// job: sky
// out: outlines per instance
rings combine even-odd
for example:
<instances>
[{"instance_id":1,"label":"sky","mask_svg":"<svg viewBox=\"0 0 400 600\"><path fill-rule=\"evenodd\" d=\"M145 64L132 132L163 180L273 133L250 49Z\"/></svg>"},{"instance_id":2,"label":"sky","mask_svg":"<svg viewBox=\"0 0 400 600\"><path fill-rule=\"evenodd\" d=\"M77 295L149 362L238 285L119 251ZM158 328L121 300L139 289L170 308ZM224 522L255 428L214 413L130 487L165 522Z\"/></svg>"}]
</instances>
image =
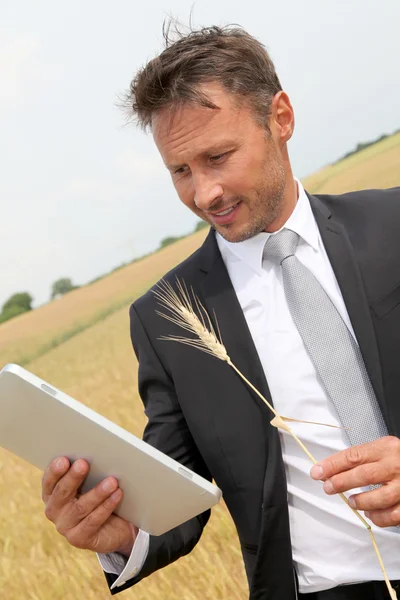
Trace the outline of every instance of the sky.
<instances>
[{"instance_id":1,"label":"sky","mask_svg":"<svg viewBox=\"0 0 400 600\"><path fill-rule=\"evenodd\" d=\"M70 277L75 285L83 284L127 261L156 249L164 237L191 232L199 219L180 203L150 135L125 122L125 116L116 104L137 70L162 50L162 21L171 14L187 25L191 13L194 26L240 24L266 46L276 66L283 87L290 97L296 116L296 129L288 146L294 173L301 178L334 161L360 143L400 129L400 3L396 0L246 0L197 0L193 2L180 0L70 0L62 3L51 0L0 0L0 307L14 292L29 291L36 307L49 300L52 283L62 277Z\"/></svg>"}]
</instances>

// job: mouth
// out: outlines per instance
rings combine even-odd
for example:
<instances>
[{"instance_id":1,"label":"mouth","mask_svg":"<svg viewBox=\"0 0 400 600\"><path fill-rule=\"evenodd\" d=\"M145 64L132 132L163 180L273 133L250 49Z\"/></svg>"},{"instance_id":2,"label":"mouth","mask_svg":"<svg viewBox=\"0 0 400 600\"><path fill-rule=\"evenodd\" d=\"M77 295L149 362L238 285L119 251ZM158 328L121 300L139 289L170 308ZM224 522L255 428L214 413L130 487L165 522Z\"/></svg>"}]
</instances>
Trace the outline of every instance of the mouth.
<instances>
[{"instance_id":1,"label":"mouth","mask_svg":"<svg viewBox=\"0 0 400 600\"><path fill-rule=\"evenodd\" d=\"M241 202L239 202L224 210L217 213L209 213L212 220L216 225L225 225L232 222L235 217L240 206Z\"/></svg>"}]
</instances>

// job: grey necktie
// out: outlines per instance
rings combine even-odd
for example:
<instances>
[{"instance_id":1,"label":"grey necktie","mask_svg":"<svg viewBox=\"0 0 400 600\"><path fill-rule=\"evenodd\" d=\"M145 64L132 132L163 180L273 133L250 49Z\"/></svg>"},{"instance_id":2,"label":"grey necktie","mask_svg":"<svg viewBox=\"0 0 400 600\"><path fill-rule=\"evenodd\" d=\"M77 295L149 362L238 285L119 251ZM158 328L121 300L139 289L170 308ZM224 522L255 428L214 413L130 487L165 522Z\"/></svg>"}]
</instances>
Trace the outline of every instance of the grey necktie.
<instances>
[{"instance_id":1,"label":"grey necktie","mask_svg":"<svg viewBox=\"0 0 400 600\"><path fill-rule=\"evenodd\" d=\"M284 229L278 233L269 237L264 249L264 257L280 262L285 294L292 317L323 384L338 413L342 425L348 429L347 433L352 446L372 441L384 436L388 433L358 346L348 328L328 295L312 273L294 256L299 238L298 234L288 229Z\"/></svg>"}]
</instances>

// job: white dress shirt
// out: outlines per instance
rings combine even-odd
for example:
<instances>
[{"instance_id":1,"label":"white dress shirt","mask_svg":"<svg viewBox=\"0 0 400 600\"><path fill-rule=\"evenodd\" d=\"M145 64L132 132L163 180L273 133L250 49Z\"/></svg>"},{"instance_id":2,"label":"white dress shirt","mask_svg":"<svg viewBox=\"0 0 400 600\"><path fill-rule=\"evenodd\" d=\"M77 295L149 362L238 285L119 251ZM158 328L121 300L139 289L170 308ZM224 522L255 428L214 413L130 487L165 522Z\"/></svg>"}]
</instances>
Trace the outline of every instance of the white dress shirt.
<instances>
[{"instance_id":1,"label":"white dress shirt","mask_svg":"<svg viewBox=\"0 0 400 600\"><path fill-rule=\"evenodd\" d=\"M122 586L130 579L139 573L147 557L149 549L149 534L140 529L136 539L129 559L118 553L97 554L100 563L104 571L114 574L119 576L112 585L111 589Z\"/></svg>"},{"instance_id":2,"label":"white dress shirt","mask_svg":"<svg viewBox=\"0 0 400 600\"><path fill-rule=\"evenodd\" d=\"M280 266L269 260L263 260L263 249L270 234L264 232L240 243L230 243L217 234L217 242L261 361L275 408L281 415L292 418L341 425L336 411L323 386L292 319L284 293ZM327 496L323 490L322 483L312 480L309 474L311 466L310 460L287 432L280 431L283 458L286 470L292 551L301 593L310 593L327 589L343 584L384 579L367 530L339 496ZM301 237L295 255L314 274L337 308L353 336L353 331L339 287L328 258L306 194L300 182L297 182L299 194L296 207L284 227L295 231ZM342 429L297 423L290 423L291 427L318 461L349 446L348 438ZM400 533L395 528L383 529L372 526L389 578L400 579ZM114 586L121 584L139 571L148 553L148 547L139 554L136 543L128 563L122 558L119 568L111 569L104 554L99 558L104 570L121 574ZM352 490L348 495L364 490Z\"/></svg>"}]
</instances>

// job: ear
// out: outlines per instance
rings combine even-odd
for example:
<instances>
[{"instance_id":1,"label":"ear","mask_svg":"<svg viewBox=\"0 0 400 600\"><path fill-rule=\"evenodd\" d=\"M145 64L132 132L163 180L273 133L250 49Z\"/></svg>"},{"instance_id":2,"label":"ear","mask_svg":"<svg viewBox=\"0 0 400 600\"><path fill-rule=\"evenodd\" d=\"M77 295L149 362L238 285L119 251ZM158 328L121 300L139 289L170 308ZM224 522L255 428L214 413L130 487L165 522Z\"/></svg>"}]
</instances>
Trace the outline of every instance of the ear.
<instances>
[{"instance_id":1,"label":"ear","mask_svg":"<svg viewBox=\"0 0 400 600\"><path fill-rule=\"evenodd\" d=\"M271 105L270 124L271 133L276 141L282 146L291 138L294 130L294 112L288 95L284 92L280 91L273 97Z\"/></svg>"}]
</instances>

